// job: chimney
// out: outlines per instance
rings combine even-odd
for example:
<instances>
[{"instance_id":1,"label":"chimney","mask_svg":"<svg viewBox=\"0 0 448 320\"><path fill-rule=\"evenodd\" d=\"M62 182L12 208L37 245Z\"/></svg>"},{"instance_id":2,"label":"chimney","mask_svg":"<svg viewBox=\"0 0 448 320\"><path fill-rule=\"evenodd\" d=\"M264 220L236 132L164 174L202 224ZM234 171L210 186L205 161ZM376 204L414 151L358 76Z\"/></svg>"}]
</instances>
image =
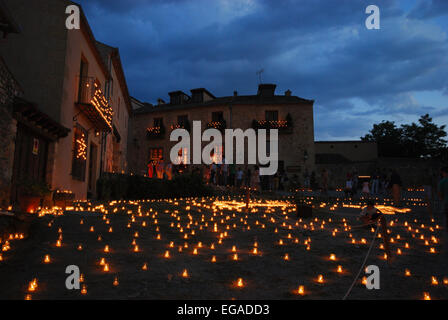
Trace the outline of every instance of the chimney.
<instances>
[{"instance_id":1,"label":"chimney","mask_svg":"<svg viewBox=\"0 0 448 320\"><path fill-rule=\"evenodd\" d=\"M191 99L193 103L203 103L216 99L216 98L211 92L204 88L196 88L198 89L194 89L190 90L192 94L192 98Z\"/></svg>"},{"instance_id":2,"label":"chimney","mask_svg":"<svg viewBox=\"0 0 448 320\"><path fill-rule=\"evenodd\" d=\"M264 97L273 97L275 94L276 85L274 84L260 84L258 87L258 95Z\"/></svg>"},{"instance_id":3,"label":"chimney","mask_svg":"<svg viewBox=\"0 0 448 320\"><path fill-rule=\"evenodd\" d=\"M286 96L290 97L292 93L291 90L288 89L285 93L285 97Z\"/></svg>"},{"instance_id":4,"label":"chimney","mask_svg":"<svg viewBox=\"0 0 448 320\"><path fill-rule=\"evenodd\" d=\"M163 99L159 98L157 100L157 105L160 105L158 106L165 104L165 101Z\"/></svg>"},{"instance_id":5,"label":"chimney","mask_svg":"<svg viewBox=\"0 0 448 320\"><path fill-rule=\"evenodd\" d=\"M236 97L238 96L238 92L236 91L235 90L233 94L235 98Z\"/></svg>"},{"instance_id":6,"label":"chimney","mask_svg":"<svg viewBox=\"0 0 448 320\"><path fill-rule=\"evenodd\" d=\"M187 102L189 98L189 96L184 93L185 92L179 91L169 92L170 100L170 104L175 105L183 104Z\"/></svg>"}]
</instances>

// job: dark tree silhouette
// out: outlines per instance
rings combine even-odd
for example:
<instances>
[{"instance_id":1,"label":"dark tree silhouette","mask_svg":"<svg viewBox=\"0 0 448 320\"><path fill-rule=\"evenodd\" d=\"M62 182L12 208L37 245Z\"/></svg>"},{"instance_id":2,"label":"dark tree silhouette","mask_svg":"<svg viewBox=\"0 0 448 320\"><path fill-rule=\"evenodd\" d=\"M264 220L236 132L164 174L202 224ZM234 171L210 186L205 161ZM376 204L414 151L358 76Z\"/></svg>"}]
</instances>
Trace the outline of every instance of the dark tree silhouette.
<instances>
[{"instance_id":1,"label":"dark tree silhouette","mask_svg":"<svg viewBox=\"0 0 448 320\"><path fill-rule=\"evenodd\" d=\"M444 138L448 135L445 131L445 125L439 126L433 123L429 113L420 117L417 123L405 124L397 127L394 122L388 121L384 121L378 124L374 124L368 134L361 138L362 141L378 142L378 152L380 157L400 157L423 158L442 158L446 157L447 151L447 142Z\"/></svg>"}]
</instances>

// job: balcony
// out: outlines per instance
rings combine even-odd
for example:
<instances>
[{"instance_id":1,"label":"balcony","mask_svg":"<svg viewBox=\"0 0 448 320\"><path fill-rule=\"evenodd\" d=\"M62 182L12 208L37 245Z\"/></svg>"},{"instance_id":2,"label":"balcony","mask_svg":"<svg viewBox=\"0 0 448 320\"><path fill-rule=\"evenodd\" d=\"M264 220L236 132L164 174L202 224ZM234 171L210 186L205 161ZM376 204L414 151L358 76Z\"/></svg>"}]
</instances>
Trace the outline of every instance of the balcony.
<instances>
[{"instance_id":1,"label":"balcony","mask_svg":"<svg viewBox=\"0 0 448 320\"><path fill-rule=\"evenodd\" d=\"M148 139L160 139L164 138L165 132L166 131L164 126L162 124L161 126L149 127L147 129L147 135Z\"/></svg>"},{"instance_id":2,"label":"balcony","mask_svg":"<svg viewBox=\"0 0 448 320\"><path fill-rule=\"evenodd\" d=\"M253 120L252 124L252 128L256 130L260 129L264 129L268 130L273 129L278 129L280 134L281 133L288 134L293 132L293 125L292 118L289 113L284 120Z\"/></svg>"},{"instance_id":3,"label":"balcony","mask_svg":"<svg viewBox=\"0 0 448 320\"><path fill-rule=\"evenodd\" d=\"M171 125L171 130L173 131L177 129L186 129L189 133L191 129L190 122L188 121L184 121L181 123Z\"/></svg>"},{"instance_id":4,"label":"balcony","mask_svg":"<svg viewBox=\"0 0 448 320\"><path fill-rule=\"evenodd\" d=\"M226 121L227 120L222 119L217 121L212 121L208 123L207 124L207 129L211 129L212 128L217 129L221 131L225 130L227 128Z\"/></svg>"},{"instance_id":5,"label":"balcony","mask_svg":"<svg viewBox=\"0 0 448 320\"><path fill-rule=\"evenodd\" d=\"M112 131L113 110L109 102L104 95L94 78L88 77L81 77L79 83L79 88L77 106L80 110L93 124L96 129L108 132Z\"/></svg>"}]
</instances>

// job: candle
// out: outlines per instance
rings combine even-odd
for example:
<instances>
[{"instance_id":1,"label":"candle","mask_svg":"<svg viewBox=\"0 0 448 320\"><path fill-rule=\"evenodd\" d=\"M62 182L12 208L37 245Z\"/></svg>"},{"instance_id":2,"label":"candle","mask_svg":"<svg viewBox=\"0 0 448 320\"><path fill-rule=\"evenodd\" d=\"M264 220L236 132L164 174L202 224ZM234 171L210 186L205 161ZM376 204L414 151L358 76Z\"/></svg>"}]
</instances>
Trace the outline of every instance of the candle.
<instances>
[{"instance_id":1,"label":"candle","mask_svg":"<svg viewBox=\"0 0 448 320\"><path fill-rule=\"evenodd\" d=\"M38 287L37 280L35 277L29 284L28 289L29 292L33 292L36 291L37 287Z\"/></svg>"},{"instance_id":2,"label":"candle","mask_svg":"<svg viewBox=\"0 0 448 320\"><path fill-rule=\"evenodd\" d=\"M318 275L317 280L318 283L323 283L324 281L323 275Z\"/></svg>"},{"instance_id":3,"label":"candle","mask_svg":"<svg viewBox=\"0 0 448 320\"><path fill-rule=\"evenodd\" d=\"M297 294L300 295L302 295L302 297L305 293L305 289L303 285L300 285L297 290Z\"/></svg>"}]
</instances>

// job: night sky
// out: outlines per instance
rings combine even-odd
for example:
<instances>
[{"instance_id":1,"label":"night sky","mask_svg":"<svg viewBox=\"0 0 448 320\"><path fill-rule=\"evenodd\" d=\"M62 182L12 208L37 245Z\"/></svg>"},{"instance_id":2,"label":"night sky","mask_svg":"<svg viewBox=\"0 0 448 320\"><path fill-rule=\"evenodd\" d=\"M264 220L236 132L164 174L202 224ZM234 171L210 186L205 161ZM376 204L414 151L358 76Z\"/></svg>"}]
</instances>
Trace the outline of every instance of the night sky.
<instances>
[{"instance_id":1,"label":"night sky","mask_svg":"<svg viewBox=\"0 0 448 320\"><path fill-rule=\"evenodd\" d=\"M315 100L315 130L316 140L358 139L368 131L374 123L384 120L395 121L399 124L418 120L420 115L429 113L439 125L448 123L448 1L444 0L296 0L80 0L96 38L112 46L119 47L131 96L155 104L158 97L168 100L168 91L182 90L188 94L190 89L204 87L217 96L230 96L236 89L240 95L256 94L258 82L257 70L264 69L262 82L277 84L277 95L289 89L297 96ZM365 8L372 3L381 9L381 30L367 30L365 26Z\"/></svg>"}]
</instances>

